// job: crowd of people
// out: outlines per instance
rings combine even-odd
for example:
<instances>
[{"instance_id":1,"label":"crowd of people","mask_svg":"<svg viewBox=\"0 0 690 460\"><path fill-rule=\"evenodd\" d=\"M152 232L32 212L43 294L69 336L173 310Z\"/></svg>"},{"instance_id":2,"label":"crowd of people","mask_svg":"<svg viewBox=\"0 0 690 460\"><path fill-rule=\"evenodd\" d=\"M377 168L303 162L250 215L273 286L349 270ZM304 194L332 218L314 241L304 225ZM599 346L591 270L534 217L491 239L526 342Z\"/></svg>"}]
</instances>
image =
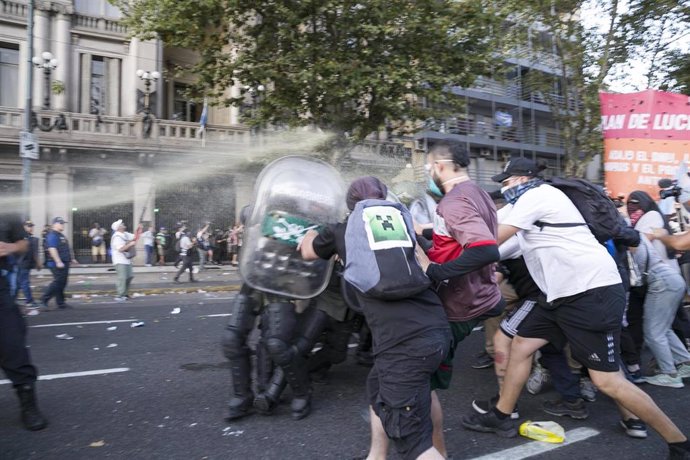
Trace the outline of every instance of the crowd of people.
<instances>
[{"instance_id":1,"label":"crowd of people","mask_svg":"<svg viewBox=\"0 0 690 460\"><path fill-rule=\"evenodd\" d=\"M436 391L450 388L456 351L479 324L484 323L488 357L496 375L496 390L474 400L461 424L467 429L511 438L518 435L518 401L523 387L536 394L549 377L560 398L543 403L547 414L583 419L589 415L585 401L595 401L597 391L611 397L619 408L621 430L630 437L646 438L650 426L669 444L669 458L690 459L689 440L638 385L644 383L676 389L690 376L689 325L683 304L689 286L679 267L679 252L690 249L689 234L672 235L669 219L646 192L634 191L618 203L614 233L602 241L575 202L541 174L544 168L525 158L512 159L493 180L501 185L500 193L489 195L468 176L469 154L461 145L444 141L433 144L426 158L428 198L414 218L402 205L391 206L387 186L376 177L363 177L350 183L345 200L352 216L339 223L309 227L292 251L303 261L337 260L326 289L313 299L298 299L245 282L235 299L222 344L232 372L232 395L227 412L230 421L256 413L271 415L287 385L292 389L291 413L294 419L305 418L311 411L312 381L323 378L331 367L345 360L352 332L359 332L358 358L372 367L366 382L371 419L370 459L385 459L390 441L403 458L439 459L448 457L443 432L443 411ZM186 270L193 283L192 257L196 254L201 267L225 259L236 265L244 235L244 221L225 232L211 231L208 222L194 231L182 222L170 236L165 228L128 233L122 220L112 223L110 247L118 278L117 298L126 302L131 275L131 254L141 233L148 264L163 263L170 244L178 256L176 283ZM0 233L2 328L14 327L21 318L12 299L19 287L33 303L32 292L26 292L25 271L42 267L32 222L3 222ZM65 220L56 216L44 239L45 263L55 278L40 298L43 305L55 297L58 308L68 308L63 294L73 256L63 232ZM18 390L25 427L40 430L47 423L36 407L29 353L17 352L17 363L3 361L3 368ZM379 279L377 286L395 285L395 294L362 289L353 261L382 248L393 249L394 255L372 257L367 278ZM405 256L409 274L419 269L425 278L414 286L397 286L405 279L398 265L386 268L386 258ZM371 226L366 244L354 238L363 218ZM259 327L256 360L250 359L249 335ZM654 361L645 373L641 352L646 345ZM17 335L11 345L3 338L2 347L16 347L26 339ZM19 267L16 282L9 275L12 263ZM380 213L367 221L366 205ZM102 236L100 226L94 226L94 237Z\"/></svg>"},{"instance_id":2,"label":"crowd of people","mask_svg":"<svg viewBox=\"0 0 690 460\"><path fill-rule=\"evenodd\" d=\"M466 429L511 437L518 436L518 399L525 384L531 394L539 392L548 378L560 396L543 404L547 414L583 419L589 416L586 401L593 402L599 392L612 398L619 406L621 431L632 438L646 438L650 426L669 444L669 458L690 458L689 440L637 384L682 388L690 373L688 320L683 305L688 286L679 269L677 250L690 249L690 236L670 235L669 216L662 214L649 194L635 190L613 210L616 231L601 242L577 206L565 193L541 176L544 168L525 158L512 159L494 180L502 186L492 197L471 180L467 171L469 156L462 146L439 141L427 154L428 192L436 203L427 217L414 223L417 260L431 282L406 297L384 300L350 287L338 291L346 309L361 312L373 339L373 367L366 383L371 416L371 444L368 459L385 459L389 440L404 458L447 458L443 432L443 412L435 390L449 389L455 352L463 340L483 321L485 328L488 360L494 365L496 392L477 399L461 422ZM295 300L276 298L245 285L233 308L233 316L222 345L231 364L234 390L229 406L229 420L247 416L253 411L268 414L286 385L293 386L293 418L308 416L311 394L307 380L297 378L300 366L308 371L324 360L307 352L315 341L329 343L331 333L323 327L304 327L313 311L326 311L318 300L300 308ZM346 274L338 282L347 285L348 256L362 256L362 248L348 249L348 235L356 225L350 220L307 232L298 249L305 260L336 258ZM258 317L266 354L256 351L272 368L253 395L250 385L246 338ZM353 212L359 201L387 200L387 186L374 177L355 180L347 192L348 208ZM646 373L642 370L641 351L645 345L654 357ZM272 324L292 324L293 330L272 331ZM380 278L402 276L398 267ZM270 406L265 404L265 392L270 393Z\"/></svg>"}]
</instances>

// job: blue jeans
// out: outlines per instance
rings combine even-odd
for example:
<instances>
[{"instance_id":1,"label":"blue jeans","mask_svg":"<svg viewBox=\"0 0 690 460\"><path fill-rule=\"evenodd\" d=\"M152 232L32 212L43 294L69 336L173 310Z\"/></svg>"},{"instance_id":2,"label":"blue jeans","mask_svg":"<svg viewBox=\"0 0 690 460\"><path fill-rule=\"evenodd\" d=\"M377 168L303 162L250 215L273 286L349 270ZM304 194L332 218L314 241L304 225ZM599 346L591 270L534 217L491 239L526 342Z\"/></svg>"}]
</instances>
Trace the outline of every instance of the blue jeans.
<instances>
[{"instance_id":1,"label":"blue jeans","mask_svg":"<svg viewBox=\"0 0 690 460\"><path fill-rule=\"evenodd\" d=\"M146 245L144 246L146 253L146 255L145 264L150 265L154 264L153 263L153 259L154 247L150 245Z\"/></svg>"},{"instance_id":2,"label":"blue jeans","mask_svg":"<svg viewBox=\"0 0 690 460\"><path fill-rule=\"evenodd\" d=\"M672 374L676 373L676 364L690 362L690 353L672 329L672 325L685 294L686 288L685 279L674 269L664 264L658 264L651 269L648 276L648 287L643 309L643 330L645 342L656 359L662 373Z\"/></svg>"},{"instance_id":3,"label":"blue jeans","mask_svg":"<svg viewBox=\"0 0 690 460\"><path fill-rule=\"evenodd\" d=\"M27 304L30 304L34 302L31 289L30 282L30 269L20 267L18 272L17 279L18 288L24 293L25 299Z\"/></svg>"},{"instance_id":4,"label":"blue jeans","mask_svg":"<svg viewBox=\"0 0 690 460\"><path fill-rule=\"evenodd\" d=\"M541 353L541 363L544 368L548 369L551 375L553 384L558 393L561 395L562 399L568 402L574 402L581 397L579 376L573 374L568 364L567 359L563 350L559 350L550 343L540 349Z\"/></svg>"}]
</instances>

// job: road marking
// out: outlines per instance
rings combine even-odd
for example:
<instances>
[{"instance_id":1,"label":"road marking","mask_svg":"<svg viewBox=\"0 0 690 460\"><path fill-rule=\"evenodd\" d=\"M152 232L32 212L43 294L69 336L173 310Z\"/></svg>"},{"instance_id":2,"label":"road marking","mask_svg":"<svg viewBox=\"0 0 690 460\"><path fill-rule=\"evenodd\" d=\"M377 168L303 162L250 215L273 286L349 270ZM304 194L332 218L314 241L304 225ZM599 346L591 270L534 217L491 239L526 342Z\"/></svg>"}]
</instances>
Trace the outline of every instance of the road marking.
<instances>
[{"instance_id":1,"label":"road marking","mask_svg":"<svg viewBox=\"0 0 690 460\"><path fill-rule=\"evenodd\" d=\"M217 314L203 315L198 316L202 318L207 317L223 317L232 316L232 313L228 313L224 314Z\"/></svg>"},{"instance_id":2,"label":"road marking","mask_svg":"<svg viewBox=\"0 0 690 460\"><path fill-rule=\"evenodd\" d=\"M476 457L472 460L502 460L509 458L512 460L519 460L548 452L590 438L599 434L599 431L589 428L583 427L569 431L565 433L565 442L558 444L551 444L543 442L535 441L516 447L507 449L480 457Z\"/></svg>"},{"instance_id":3,"label":"road marking","mask_svg":"<svg viewBox=\"0 0 690 460\"><path fill-rule=\"evenodd\" d=\"M80 322L63 323L47 324L29 326L32 328L53 327L68 326L79 325L102 324L118 323L127 322L138 322L138 319L130 319L126 320L114 320L102 321Z\"/></svg>"},{"instance_id":4,"label":"road marking","mask_svg":"<svg viewBox=\"0 0 690 460\"><path fill-rule=\"evenodd\" d=\"M103 375L107 374L116 373L126 372L130 370L130 368L113 368L109 369L104 369L88 371L84 371L67 373L58 374L40 375L37 380L52 380L56 379L76 377L96 375ZM9 380L0 380L0 384L8 384L12 382Z\"/></svg>"}]
</instances>

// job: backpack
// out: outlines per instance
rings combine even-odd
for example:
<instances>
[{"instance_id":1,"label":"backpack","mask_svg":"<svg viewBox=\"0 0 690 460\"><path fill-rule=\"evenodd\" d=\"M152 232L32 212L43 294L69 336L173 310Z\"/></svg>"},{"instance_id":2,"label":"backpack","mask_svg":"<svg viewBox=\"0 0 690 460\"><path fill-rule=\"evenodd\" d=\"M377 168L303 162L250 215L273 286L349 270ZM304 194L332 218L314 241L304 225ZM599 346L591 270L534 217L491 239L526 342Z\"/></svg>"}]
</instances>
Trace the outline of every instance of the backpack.
<instances>
[{"instance_id":1,"label":"backpack","mask_svg":"<svg viewBox=\"0 0 690 460\"><path fill-rule=\"evenodd\" d=\"M103 236L101 235L95 235L92 239L92 245L95 246L101 246L101 245L103 242Z\"/></svg>"},{"instance_id":2,"label":"backpack","mask_svg":"<svg viewBox=\"0 0 690 460\"><path fill-rule=\"evenodd\" d=\"M613 202L601 188L581 178L561 178L555 177L544 182L560 190L571 200L582 216L586 223L551 223L536 221L535 225L541 228L545 226L560 227L572 227L586 224L594 236L602 244L614 237L621 231L620 216Z\"/></svg>"},{"instance_id":3,"label":"backpack","mask_svg":"<svg viewBox=\"0 0 690 460\"><path fill-rule=\"evenodd\" d=\"M384 300L397 300L412 296L428 288L431 282L417 261L415 254L416 237L410 213L403 205L389 201L369 199L358 202L349 218L345 232L346 262L344 273L344 279L364 295Z\"/></svg>"}]
</instances>

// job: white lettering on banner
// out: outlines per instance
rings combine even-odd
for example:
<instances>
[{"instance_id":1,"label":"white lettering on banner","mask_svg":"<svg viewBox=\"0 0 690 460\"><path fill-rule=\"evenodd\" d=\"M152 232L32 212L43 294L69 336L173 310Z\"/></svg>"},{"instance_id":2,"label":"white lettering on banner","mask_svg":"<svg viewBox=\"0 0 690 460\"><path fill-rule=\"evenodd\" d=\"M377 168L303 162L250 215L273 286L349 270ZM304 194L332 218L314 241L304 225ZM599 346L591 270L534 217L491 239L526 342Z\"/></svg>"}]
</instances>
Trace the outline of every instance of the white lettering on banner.
<instances>
[{"instance_id":1,"label":"white lettering on banner","mask_svg":"<svg viewBox=\"0 0 690 460\"><path fill-rule=\"evenodd\" d=\"M652 161L656 162L675 163L676 159L675 160L675 155L674 153L666 152L651 152L652 160Z\"/></svg>"},{"instance_id":2,"label":"white lettering on banner","mask_svg":"<svg viewBox=\"0 0 690 460\"><path fill-rule=\"evenodd\" d=\"M624 129L625 123L625 114L620 114L616 115L602 115L602 130Z\"/></svg>"},{"instance_id":3,"label":"white lettering on banner","mask_svg":"<svg viewBox=\"0 0 690 460\"><path fill-rule=\"evenodd\" d=\"M650 113L641 113L637 114L633 113L630 117L627 128L630 129L647 129L649 121Z\"/></svg>"},{"instance_id":4,"label":"white lettering on banner","mask_svg":"<svg viewBox=\"0 0 690 460\"><path fill-rule=\"evenodd\" d=\"M612 172L628 172L630 169L630 163L614 162L605 162L604 167L605 171Z\"/></svg>"},{"instance_id":5,"label":"white lettering on banner","mask_svg":"<svg viewBox=\"0 0 690 460\"><path fill-rule=\"evenodd\" d=\"M690 124L689 115L685 114L656 114L654 117L652 129L657 130L690 130Z\"/></svg>"}]
</instances>

